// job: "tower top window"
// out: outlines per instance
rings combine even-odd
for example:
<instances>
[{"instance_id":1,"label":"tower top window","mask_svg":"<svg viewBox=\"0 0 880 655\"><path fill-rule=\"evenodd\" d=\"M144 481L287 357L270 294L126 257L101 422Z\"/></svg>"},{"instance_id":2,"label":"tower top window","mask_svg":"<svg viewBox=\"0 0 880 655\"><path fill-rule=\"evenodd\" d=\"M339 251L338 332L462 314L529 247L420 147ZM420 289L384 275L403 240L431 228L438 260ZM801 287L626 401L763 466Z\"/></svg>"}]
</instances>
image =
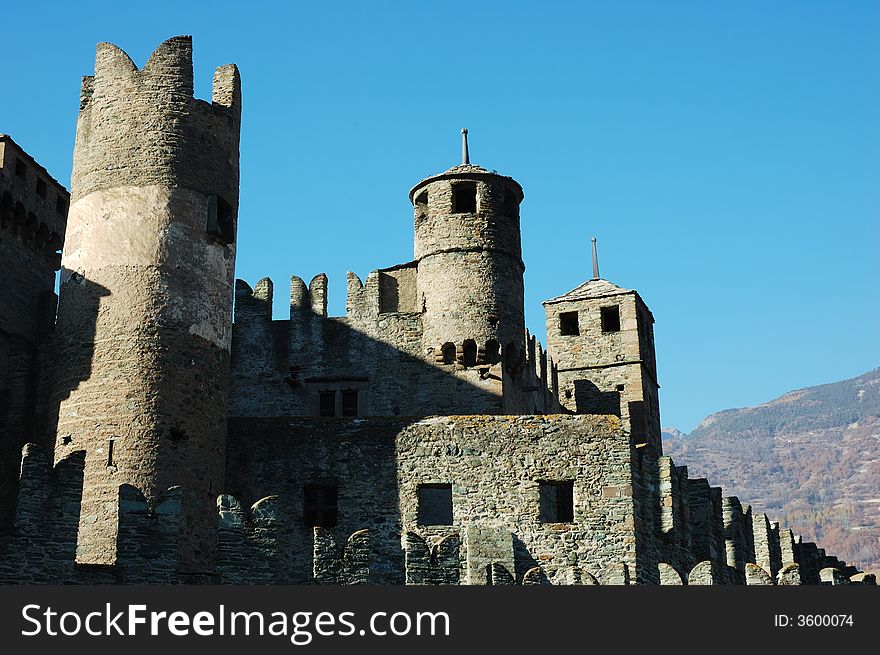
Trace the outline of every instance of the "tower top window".
<instances>
[{"instance_id":1,"label":"tower top window","mask_svg":"<svg viewBox=\"0 0 880 655\"><path fill-rule=\"evenodd\" d=\"M565 336L575 336L580 334L578 314L577 310L572 312L559 313L559 327L560 335Z\"/></svg>"},{"instance_id":2,"label":"tower top window","mask_svg":"<svg viewBox=\"0 0 880 655\"><path fill-rule=\"evenodd\" d=\"M476 183L466 183L461 183L453 184L452 213L476 213L477 209L476 190Z\"/></svg>"},{"instance_id":3,"label":"tower top window","mask_svg":"<svg viewBox=\"0 0 880 655\"><path fill-rule=\"evenodd\" d=\"M600 309L601 313L601 324L603 332L618 332L621 328L620 321L619 306L615 305L613 306L603 307Z\"/></svg>"}]
</instances>

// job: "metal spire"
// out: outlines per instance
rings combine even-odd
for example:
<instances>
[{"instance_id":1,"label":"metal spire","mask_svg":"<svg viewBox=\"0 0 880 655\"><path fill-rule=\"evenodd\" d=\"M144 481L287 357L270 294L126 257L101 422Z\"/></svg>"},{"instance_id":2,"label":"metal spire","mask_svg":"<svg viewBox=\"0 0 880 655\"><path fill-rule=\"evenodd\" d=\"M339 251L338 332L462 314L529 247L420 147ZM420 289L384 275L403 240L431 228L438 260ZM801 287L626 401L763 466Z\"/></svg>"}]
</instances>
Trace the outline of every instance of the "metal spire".
<instances>
[{"instance_id":1,"label":"metal spire","mask_svg":"<svg viewBox=\"0 0 880 655\"><path fill-rule=\"evenodd\" d=\"M592 255L593 275L592 279L596 280L600 279L598 263L597 250L597 239L594 237L591 238L592 246Z\"/></svg>"},{"instance_id":2,"label":"metal spire","mask_svg":"<svg viewBox=\"0 0 880 655\"><path fill-rule=\"evenodd\" d=\"M467 136L468 132L467 128L462 128L461 132L462 136L462 165L470 164L469 157L468 145Z\"/></svg>"}]
</instances>

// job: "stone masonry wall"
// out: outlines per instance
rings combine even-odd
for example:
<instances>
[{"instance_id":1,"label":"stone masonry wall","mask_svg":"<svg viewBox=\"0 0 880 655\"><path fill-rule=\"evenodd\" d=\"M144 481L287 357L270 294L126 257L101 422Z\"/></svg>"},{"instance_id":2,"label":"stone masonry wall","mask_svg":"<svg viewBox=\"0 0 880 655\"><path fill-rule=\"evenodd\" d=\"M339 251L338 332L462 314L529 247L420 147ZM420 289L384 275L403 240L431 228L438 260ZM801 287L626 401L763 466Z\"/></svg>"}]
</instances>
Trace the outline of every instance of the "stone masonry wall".
<instances>
[{"instance_id":1,"label":"stone masonry wall","mask_svg":"<svg viewBox=\"0 0 880 655\"><path fill-rule=\"evenodd\" d=\"M38 387L41 368L40 348L53 328L57 300L54 287L64 236L69 200L69 193L7 135L0 134L0 531L11 527L17 493L18 471L21 450L26 442L36 440L39 410Z\"/></svg>"},{"instance_id":2,"label":"stone masonry wall","mask_svg":"<svg viewBox=\"0 0 880 655\"><path fill-rule=\"evenodd\" d=\"M465 366L460 348L453 362L445 363L440 352L422 353L422 312L383 312L381 297L385 272L373 271L363 283L354 273L348 276L347 314L343 317L327 317L325 305L327 278L319 275L308 286L296 276L291 281L289 320L272 320L274 285L267 277L252 288L241 280L237 284L232 356L230 416L318 416L320 393L336 393L337 415L341 414L341 392L357 391L357 416L418 416L432 414L552 413L558 408L547 382L549 364L539 345L530 337L526 349L515 344L492 360L480 344L474 365ZM412 284L413 270L399 278Z\"/></svg>"},{"instance_id":3,"label":"stone masonry wall","mask_svg":"<svg viewBox=\"0 0 880 655\"><path fill-rule=\"evenodd\" d=\"M94 76L83 80L72 176L73 194L62 266L61 293L53 357L57 363L48 433L56 435L55 460L75 451L85 450L85 489L79 531L78 562L88 564L113 564L116 559L119 528L118 488L125 483L141 491L152 507L170 487L185 486L194 497L185 507L192 530L181 547L182 557L192 569L211 568L217 528L208 521L223 483L238 189L238 145L240 114L240 81L234 65L216 69L212 103L193 98L192 45L190 37L176 37L161 44L140 71L120 49L110 44L98 44Z\"/></svg>"},{"instance_id":4,"label":"stone masonry wall","mask_svg":"<svg viewBox=\"0 0 880 655\"><path fill-rule=\"evenodd\" d=\"M501 530L511 539L512 578L520 580L526 571L539 565L550 571L575 565L598 574L615 563L628 565L632 579L656 579L656 563L637 561L636 544L643 526L634 512L633 495L639 492L641 482L633 480L629 439L619 428L615 418L559 415L542 417L502 417L472 416L428 418L414 421L402 419L231 419L227 479L229 493L245 506L273 494L288 517L290 545L280 549L282 580L309 581L311 530L301 522L304 484L329 482L338 485L338 524L330 530L340 543L359 530L369 530L371 547L370 580L376 582L401 583L405 582L404 535L410 533L428 541L457 535L465 541L459 550L462 576L467 572L468 549L481 548L477 542L467 543L466 528ZM539 482L572 480L575 509L572 523L541 523L539 509ZM418 524L418 489L421 484L451 484L453 523L444 527ZM449 573L431 579L449 580Z\"/></svg>"}]
</instances>

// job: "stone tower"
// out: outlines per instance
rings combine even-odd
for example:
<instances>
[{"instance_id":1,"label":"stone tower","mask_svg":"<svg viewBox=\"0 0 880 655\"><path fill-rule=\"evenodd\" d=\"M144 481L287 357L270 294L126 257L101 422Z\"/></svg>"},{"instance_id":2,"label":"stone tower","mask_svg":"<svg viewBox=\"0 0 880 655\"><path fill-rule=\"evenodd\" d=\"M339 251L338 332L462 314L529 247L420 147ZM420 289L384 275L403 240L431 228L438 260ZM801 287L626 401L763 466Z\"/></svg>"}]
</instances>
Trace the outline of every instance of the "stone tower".
<instances>
[{"instance_id":1,"label":"stone tower","mask_svg":"<svg viewBox=\"0 0 880 655\"><path fill-rule=\"evenodd\" d=\"M77 540L77 563L112 564L117 560L120 486L125 484L125 498L142 494L151 509L162 504L164 491L179 486L169 497L179 498L180 534L176 565L183 573L209 570L214 550L214 503L223 486L239 173L240 79L235 65L221 66L214 74L212 103L193 98L192 37L180 35L161 44L140 71L124 51L109 43L98 44L94 76L83 77L72 174L72 189L57 322L57 374L52 388L58 423L54 425L56 462L74 451L85 451L84 489Z\"/></svg>"},{"instance_id":2,"label":"stone tower","mask_svg":"<svg viewBox=\"0 0 880 655\"><path fill-rule=\"evenodd\" d=\"M466 130L463 130L463 163L419 182L409 193L413 203L415 228L414 257L418 267L417 295L423 311L422 338L423 351L427 357L448 362L453 358L465 366L498 361L500 355L517 361L523 356L525 341L523 287L523 267L518 210L524 193L515 180L469 163L466 146Z\"/></svg>"},{"instance_id":3,"label":"stone tower","mask_svg":"<svg viewBox=\"0 0 880 655\"><path fill-rule=\"evenodd\" d=\"M649 445L656 455L660 454L660 428L658 390L653 331L653 315L635 290L624 289L599 277L597 265L593 278L564 295L545 301L548 352L558 366L559 400L571 412L587 414L615 414L629 425L635 442Z\"/></svg>"}]
</instances>

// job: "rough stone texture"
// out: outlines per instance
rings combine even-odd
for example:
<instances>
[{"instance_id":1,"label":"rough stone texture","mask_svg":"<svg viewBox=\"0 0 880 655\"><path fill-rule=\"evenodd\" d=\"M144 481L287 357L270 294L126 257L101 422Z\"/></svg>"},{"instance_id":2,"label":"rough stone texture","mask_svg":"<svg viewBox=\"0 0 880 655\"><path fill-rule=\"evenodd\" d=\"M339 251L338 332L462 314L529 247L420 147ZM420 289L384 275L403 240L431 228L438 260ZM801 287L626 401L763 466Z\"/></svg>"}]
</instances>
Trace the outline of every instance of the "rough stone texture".
<instances>
[{"instance_id":1,"label":"rough stone texture","mask_svg":"<svg viewBox=\"0 0 880 655\"><path fill-rule=\"evenodd\" d=\"M803 584L800 567L796 562L791 564L788 564L781 569L777 575L777 585L784 586L799 585Z\"/></svg>"},{"instance_id":2,"label":"rough stone texture","mask_svg":"<svg viewBox=\"0 0 880 655\"><path fill-rule=\"evenodd\" d=\"M746 563L754 560L754 549L750 507L744 510L738 498L734 497L723 497L722 502L726 556L726 565L744 573Z\"/></svg>"},{"instance_id":3,"label":"rough stone texture","mask_svg":"<svg viewBox=\"0 0 880 655\"><path fill-rule=\"evenodd\" d=\"M553 413L560 411L552 381L554 368L541 347L525 330L519 216L522 190L515 181L474 166L459 166L422 182L413 189L415 220L415 261L375 271L362 282L355 274L348 273L346 317L328 317L326 310L327 277L321 273L308 286L298 277L291 278L290 321L272 321L273 283L265 278L252 288L242 281L237 283L230 416L318 416L320 393L336 393L339 416L343 390L358 392L358 416L421 416L433 414L508 414ZM462 185L472 185L476 198L476 212L454 212L453 192Z\"/></svg>"},{"instance_id":4,"label":"rough stone texture","mask_svg":"<svg viewBox=\"0 0 880 655\"><path fill-rule=\"evenodd\" d=\"M721 504L722 498L722 492L720 488L710 486L706 479L700 478L688 480L688 501L692 540L693 555L697 561L708 560L719 563L727 563L724 535L724 529Z\"/></svg>"},{"instance_id":5,"label":"rough stone texture","mask_svg":"<svg viewBox=\"0 0 880 655\"><path fill-rule=\"evenodd\" d=\"M761 566L775 577L778 572L782 567L782 559L779 538L779 529L778 524L772 524L765 514L761 514L753 519L753 530L755 554L755 562Z\"/></svg>"},{"instance_id":6,"label":"rough stone texture","mask_svg":"<svg viewBox=\"0 0 880 655\"><path fill-rule=\"evenodd\" d=\"M460 547L461 543L459 533L452 533L432 544L427 543L420 535L413 532L406 532L404 545L405 553L405 559L406 585L458 585L461 577Z\"/></svg>"},{"instance_id":7,"label":"rough stone texture","mask_svg":"<svg viewBox=\"0 0 880 655\"><path fill-rule=\"evenodd\" d=\"M837 585L850 584L849 580L837 567L827 567L820 570L820 579L822 585Z\"/></svg>"},{"instance_id":8,"label":"rough stone texture","mask_svg":"<svg viewBox=\"0 0 880 655\"><path fill-rule=\"evenodd\" d=\"M45 365L42 348L54 325L54 314L57 301L54 285L64 238L69 199L68 191L58 183L9 136L0 133L0 531L11 528L14 515L21 449L27 441L34 441L38 412L38 387L41 368Z\"/></svg>"},{"instance_id":9,"label":"rough stone texture","mask_svg":"<svg viewBox=\"0 0 880 655\"><path fill-rule=\"evenodd\" d=\"M750 562L745 564L745 574L746 584L751 585L774 585L773 577L763 568L756 564Z\"/></svg>"},{"instance_id":10,"label":"rough stone texture","mask_svg":"<svg viewBox=\"0 0 880 655\"><path fill-rule=\"evenodd\" d=\"M714 561L702 561L695 566L688 575L688 585L720 585L724 584L724 574L718 562Z\"/></svg>"},{"instance_id":11,"label":"rough stone texture","mask_svg":"<svg viewBox=\"0 0 880 655\"><path fill-rule=\"evenodd\" d=\"M654 317L636 291L621 288L602 278L588 281L566 294L545 302L548 348L557 367L560 401L566 409L580 413L609 413L622 417L636 438L646 441L658 457L661 451L658 390L653 331ZM603 330L602 308L617 307L619 314L619 331ZM577 314L577 334L564 334L561 314Z\"/></svg>"},{"instance_id":12,"label":"rough stone texture","mask_svg":"<svg viewBox=\"0 0 880 655\"><path fill-rule=\"evenodd\" d=\"M126 483L142 491L150 508L157 507L166 488L182 485L189 490L181 508L189 531L181 546L182 567L195 571L212 569L217 527L208 520L223 483L234 260L234 229L238 198L239 79L234 67L217 69L213 105L193 98L191 38L179 36L160 45L140 71L123 52L111 44L98 45L94 77L84 79L72 174L73 193L62 265L61 294L53 355L56 363L48 430L56 436L55 460L84 449L86 453L84 491L76 560L85 564L113 564L117 559L117 539L120 535L117 490ZM208 231L212 205L227 216L228 240L220 241Z\"/></svg>"},{"instance_id":13,"label":"rough stone texture","mask_svg":"<svg viewBox=\"0 0 880 655\"><path fill-rule=\"evenodd\" d=\"M661 585L683 585L684 583L682 577L675 568L668 564L661 562L658 566Z\"/></svg>"},{"instance_id":14,"label":"rough stone texture","mask_svg":"<svg viewBox=\"0 0 880 655\"><path fill-rule=\"evenodd\" d=\"M272 493L286 499L291 507L302 507L304 484L331 480L338 481L338 522L332 533L345 536L366 527L370 530L374 563L370 572L378 582L404 582L404 556L424 560L409 532L426 542L449 537L455 529L461 530L460 578L487 581L485 566L497 561L517 580L534 565L579 566L595 573L613 562L626 562L645 581L656 581L656 561L649 532L635 514L633 496L641 491L642 481L634 476L633 449L614 418L557 415L509 417L470 416L417 419L392 418L356 419L233 419L230 423L227 487L243 504ZM572 523L540 523L538 495L539 481L573 480L576 513ZM453 526L425 526L418 524L418 488L419 484L452 484ZM289 580L308 580L312 569L307 548L290 554ZM308 544L308 530L300 523L292 527L294 543ZM406 573L426 583L423 572ZM644 543L641 559L636 552L638 543ZM480 566L468 567L479 558Z\"/></svg>"}]
</instances>

